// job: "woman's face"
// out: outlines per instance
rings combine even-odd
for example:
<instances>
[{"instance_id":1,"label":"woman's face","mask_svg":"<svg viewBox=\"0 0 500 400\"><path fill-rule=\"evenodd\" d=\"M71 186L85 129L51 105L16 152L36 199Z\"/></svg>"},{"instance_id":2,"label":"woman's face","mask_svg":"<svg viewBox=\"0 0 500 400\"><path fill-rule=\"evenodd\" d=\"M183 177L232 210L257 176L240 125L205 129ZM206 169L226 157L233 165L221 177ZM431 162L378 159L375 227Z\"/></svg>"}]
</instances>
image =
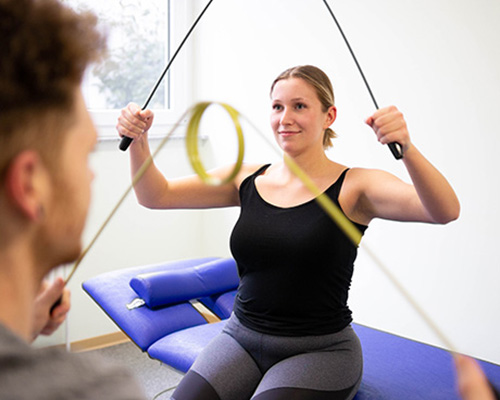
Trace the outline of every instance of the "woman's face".
<instances>
[{"instance_id":1,"label":"woman's face","mask_svg":"<svg viewBox=\"0 0 500 400\"><path fill-rule=\"evenodd\" d=\"M299 78L289 78L277 82L274 87L271 96L272 103L271 122L271 126L277 142L283 151L291 155L313 148L323 150L323 139L324 131L334 122L336 114L333 106L326 112L323 111L321 103L314 88L304 80Z\"/></svg>"}]
</instances>

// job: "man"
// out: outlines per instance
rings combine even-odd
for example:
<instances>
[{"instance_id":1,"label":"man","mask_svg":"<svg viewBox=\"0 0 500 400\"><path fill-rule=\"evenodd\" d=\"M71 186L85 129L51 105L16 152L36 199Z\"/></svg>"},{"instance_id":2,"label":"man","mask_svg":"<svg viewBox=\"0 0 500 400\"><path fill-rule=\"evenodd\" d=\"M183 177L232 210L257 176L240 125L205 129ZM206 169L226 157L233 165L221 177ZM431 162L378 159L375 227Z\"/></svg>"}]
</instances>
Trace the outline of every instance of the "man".
<instances>
[{"instance_id":1,"label":"man","mask_svg":"<svg viewBox=\"0 0 500 400\"><path fill-rule=\"evenodd\" d=\"M96 132L86 108L80 88L82 77L87 65L98 58L105 46L103 37L96 29L96 18L89 14L79 15L55 0L0 0L0 32L2 40L2 55L0 59L0 291L2 298L0 305L0 399L143 399L141 391L127 372L83 356L52 349L34 349L28 343L40 332L50 333L60 322L67 309L56 308L52 318L45 312L52 301L43 296L51 290L43 286L44 277L56 266L73 261L81 252L81 237L90 201L90 185L93 175L89 168L88 158L96 142ZM53 284L51 295L64 293L60 279Z\"/></svg>"}]
</instances>

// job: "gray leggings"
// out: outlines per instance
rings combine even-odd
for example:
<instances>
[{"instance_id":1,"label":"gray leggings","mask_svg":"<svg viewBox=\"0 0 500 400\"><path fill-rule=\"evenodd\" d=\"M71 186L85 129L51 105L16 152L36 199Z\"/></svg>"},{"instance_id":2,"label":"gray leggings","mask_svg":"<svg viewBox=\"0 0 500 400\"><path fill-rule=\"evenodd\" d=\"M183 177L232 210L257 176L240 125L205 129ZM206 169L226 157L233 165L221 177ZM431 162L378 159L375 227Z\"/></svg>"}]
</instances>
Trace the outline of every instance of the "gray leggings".
<instances>
[{"instance_id":1,"label":"gray leggings","mask_svg":"<svg viewBox=\"0 0 500 400\"><path fill-rule=\"evenodd\" d=\"M224 400L319 399L352 399L357 391L361 382L362 372L362 349L358 338L350 325L338 333L318 336L296 337L275 336L256 332L243 326L233 314L223 330L202 352L186 375L173 395L172 400Z\"/></svg>"}]
</instances>

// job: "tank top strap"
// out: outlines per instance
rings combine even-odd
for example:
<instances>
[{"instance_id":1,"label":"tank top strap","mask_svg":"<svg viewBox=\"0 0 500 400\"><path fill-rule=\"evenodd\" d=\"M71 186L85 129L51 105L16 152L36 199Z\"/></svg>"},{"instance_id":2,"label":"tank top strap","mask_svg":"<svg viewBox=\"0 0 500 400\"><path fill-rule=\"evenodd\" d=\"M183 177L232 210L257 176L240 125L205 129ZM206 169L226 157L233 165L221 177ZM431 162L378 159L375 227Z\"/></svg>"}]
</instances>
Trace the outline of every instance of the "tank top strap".
<instances>
[{"instance_id":1,"label":"tank top strap","mask_svg":"<svg viewBox=\"0 0 500 400\"><path fill-rule=\"evenodd\" d=\"M271 164L266 164L262 166L249 176L250 177L253 179L254 179L260 175L266 170L270 167Z\"/></svg>"},{"instance_id":2,"label":"tank top strap","mask_svg":"<svg viewBox=\"0 0 500 400\"><path fill-rule=\"evenodd\" d=\"M349 168L345 168L335 182L324 192L338 204L338 198L347 172L348 172Z\"/></svg>"},{"instance_id":3,"label":"tank top strap","mask_svg":"<svg viewBox=\"0 0 500 400\"><path fill-rule=\"evenodd\" d=\"M250 182L253 184L256 178L264 172L271 164L265 164L257 169L257 170L246 177L242 182L240 186L240 189L244 186Z\"/></svg>"}]
</instances>

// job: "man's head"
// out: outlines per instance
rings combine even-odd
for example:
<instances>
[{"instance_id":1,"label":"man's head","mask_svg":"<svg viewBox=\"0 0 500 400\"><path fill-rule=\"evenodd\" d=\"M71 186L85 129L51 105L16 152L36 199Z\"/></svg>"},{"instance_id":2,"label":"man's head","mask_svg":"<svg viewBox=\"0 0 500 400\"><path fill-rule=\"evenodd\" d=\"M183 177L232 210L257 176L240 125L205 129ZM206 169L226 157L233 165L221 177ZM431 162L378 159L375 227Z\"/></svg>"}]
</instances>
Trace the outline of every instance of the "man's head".
<instances>
[{"instance_id":1,"label":"man's head","mask_svg":"<svg viewBox=\"0 0 500 400\"><path fill-rule=\"evenodd\" d=\"M80 249L80 237L88 206L91 174L88 168L88 155L94 145L96 133L85 106L80 89L82 78L87 66L101 55L105 46L105 40L96 28L96 18L91 14L78 14L55 0L0 0L0 33L2 40L2 55L0 63L0 250L8 246L22 233L30 234L33 251L39 262L46 265L68 261L76 256Z\"/></svg>"}]
</instances>

